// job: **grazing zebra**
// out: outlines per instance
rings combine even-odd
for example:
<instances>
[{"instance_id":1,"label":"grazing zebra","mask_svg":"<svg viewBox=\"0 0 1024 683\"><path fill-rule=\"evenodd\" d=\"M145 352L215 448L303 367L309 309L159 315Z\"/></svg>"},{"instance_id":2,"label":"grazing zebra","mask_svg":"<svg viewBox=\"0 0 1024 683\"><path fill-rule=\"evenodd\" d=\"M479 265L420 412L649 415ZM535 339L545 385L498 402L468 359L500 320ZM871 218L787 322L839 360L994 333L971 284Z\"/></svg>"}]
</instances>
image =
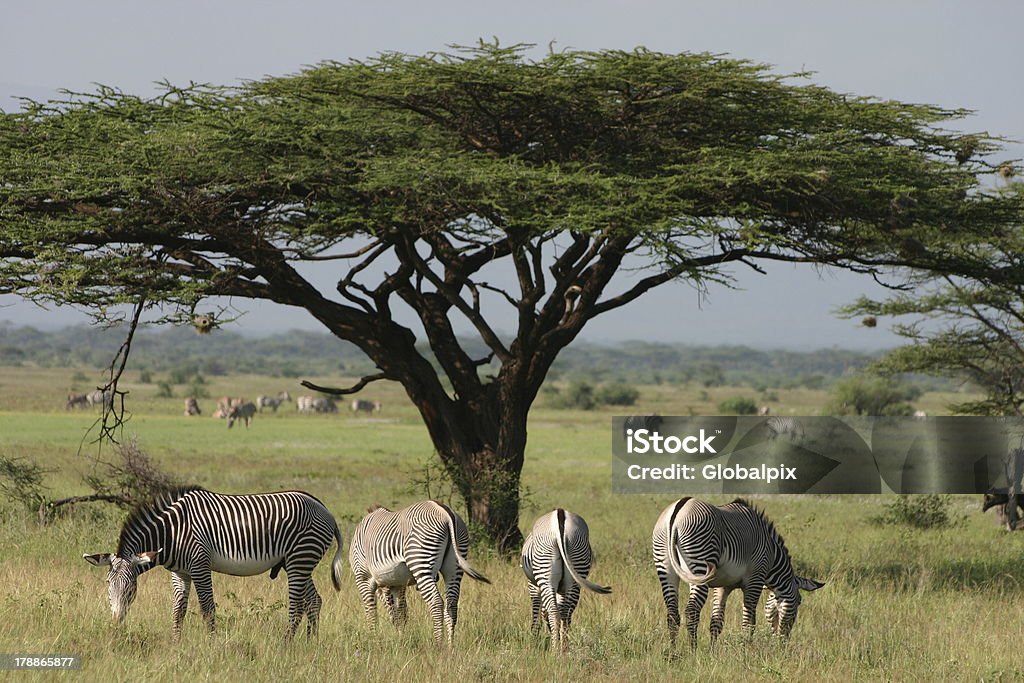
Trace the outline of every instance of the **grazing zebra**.
<instances>
[{"instance_id":1,"label":"grazing zebra","mask_svg":"<svg viewBox=\"0 0 1024 683\"><path fill-rule=\"evenodd\" d=\"M522 568L529 583L532 609L531 629L535 633L539 632L542 616L546 618L546 622L551 635L553 648L563 653L567 647L567 637L573 613L578 603L581 585L596 593L608 594L612 589L586 580L591 568L592 556L588 526L581 516L562 509L557 509L538 518L524 544L521 559Z\"/></svg>"},{"instance_id":2,"label":"grazing zebra","mask_svg":"<svg viewBox=\"0 0 1024 683\"><path fill-rule=\"evenodd\" d=\"M287 574L289 600L287 637L292 638L304 615L307 620L307 635L316 635L321 601L311 575L334 539L339 544L331 565L331 579L338 591L343 564L342 537L333 516L321 502L306 492L292 491L245 495L222 495L193 486L166 491L132 512L122 527L116 552L82 556L95 566L108 566L108 596L114 621L122 622L136 595L138 576L159 564L170 570L174 592L173 633L178 639L193 581L203 617L211 634L215 629L215 607L211 572L250 577L268 571L274 580L283 568Z\"/></svg>"},{"instance_id":3,"label":"grazing zebra","mask_svg":"<svg viewBox=\"0 0 1024 683\"><path fill-rule=\"evenodd\" d=\"M803 427L794 418L788 417L775 416L767 418L766 423L770 433L769 440L775 440L781 437L786 437L791 441L803 441L805 434Z\"/></svg>"},{"instance_id":4,"label":"grazing zebra","mask_svg":"<svg viewBox=\"0 0 1024 683\"><path fill-rule=\"evenodd\" d=\"M322 413L337 413L338 409L336 404L331 398L316 398L312 400L310 408L313 412Z\"/></svg>"},{"instance_id":5,"label":"grazing zebra","mask_svg":"<svg viewBox=\"0 0 1024 683\"><path fill-rule=\"evenodd\" d=\"M674 502L661 513L653 532L654 559L668 614L667 619L671 643L673 647L679 630L678 587L681 578L691 584L685 612L691 648L695 649L699 616L711 587L715 588L710 628L712 645L721 632L727 597L737 586L743 590L743 627L751 634L756 620L756 606L764 587L771 592L771 609L769 621L775 634L788 637L795 622L801 598L799 590L815 590L825 584L795 575L782 537L762 512L741 499L718 508L696 499L687 497Z\"/></svg>"},{"instance_id":6,"label":"grazing zebra","mask_svg":"<svg viewBox=\"0 0 1024 683\"><path fill-rule=\"evenodd\" d=\"M65 407L66 410L71 410L78 407L83 407L89 405L89 402L86 394L79 394L73 393L68 395Z\"/></svg>"},{"instance_id":7,"label":"grazing zebra","mask_svg":"<svg viewBox=\"0 0 1024 683\"><path fill-rule=\"evenodd\" d=\"M198 405L197 399L193 397L185 398L184 407L184 416L191 416L200 415L201 411Z\"/></svg>"},{"instance_id":8,"label":"grazing zebra","mask_svg":"<svg viewBox=\"0 0 1024 683\"><path fill-rule=\"evenodd\" d=\"M89 405L93 407L99 405L106 409L110 408L113 403L113 394L108 390L105 391L98 389L87 394L86 395L86 399Z\"/></svg>"},{"instance_id":9,"label":"grazing zebra","mask_svg":"<svg viewBox=\"0 0 1024 683\"><path fill-rule=\"evenodd\" d=\"M213 412L213 417L222 419L228 417L233 408L246 402L244 398L222 396L217 401L217 409Z\"/></svg>"},{"instance_id":10,"label":"grazing zebra","mask_svg":"<svg viewBox=\"0 0 1024 683\"><path fill-rule=\"evenodd\" d=\"M404 623L406 615L406 587L413 584L427 603L432 615L434 636L438 645L442 643L442 632L446 633L448 646L452 645L457 618L461 579L464 572L476 580L489 583L488 579L470 566L465 557L470 543L465 523L453 510L444 504L429 500L416 503L397 512L378 506L371 508L353 532L350 549L350 563L369 623L376 627L376 594L379 588L385 590L385 605L395 626ZM445 579L445 597L440 593L437 583L439 573Z\"/></svg>"},{"instance_id":11,"label":"grazing zebra","mask_svg":"<svg viewBox=\"0 0 1024 683\"><path fill-rule=\"evenodd\" d=\"M354 399L351 405L351 409L354 414L361 412L372 413L381 411L383 405L378 401L371 401L358 399Z\"/></svg>"},{"instance_id":12,"label":"grazing zebra","mask_svg":"<svg viewBox=\"0 0 1024 683\"><path fill-rule=\"evenodd\" d=\"M283 391L276 396L259 396L256 400L256 406L261 413L265 407L270 407L275 414L280 405L285 402L289 402L292 400L290 395L287 391Z\"/></svg>"},{"instance_id":13,"label":"grazing zebra","mask_svg":"<svg viewBox=\"0 0 1024 683\"><path fill-rule=\"evenodd\" d=\"M233 424L236 420L243 420L246 427L248 429L251 421L256 413L256 406L251 402L244 402L233 406L227 414L227 425L229 429L232 428Z\"/></svg>"}]
</instances>

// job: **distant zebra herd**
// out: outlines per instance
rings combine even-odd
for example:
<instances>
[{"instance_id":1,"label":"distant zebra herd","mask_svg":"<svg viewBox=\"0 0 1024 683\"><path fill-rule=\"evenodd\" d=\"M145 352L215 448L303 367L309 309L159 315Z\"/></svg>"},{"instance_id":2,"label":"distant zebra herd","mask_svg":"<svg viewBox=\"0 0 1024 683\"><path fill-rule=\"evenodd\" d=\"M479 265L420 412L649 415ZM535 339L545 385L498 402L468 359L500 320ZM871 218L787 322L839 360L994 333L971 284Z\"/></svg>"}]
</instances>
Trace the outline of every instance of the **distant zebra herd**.
<instances>
[{"instance_id":1,"label":"distant zebra herd","mask_svg":"<svg viewBox=\"0 0 1024 683\"><path fill-rule=\"evenodd\" d=\"M292 637L305 617L308 636L316 634L322 601L311 574L334 541L337 545L330 572L335 590L341 590L342 536L334 516L312 495L299 491L227 496L190 486L165 492L132 512L124 523L116 552L82 556L92 565L108 567L108 597L114 621L123 621L135 597L138 576L159 564L171 572L173 588L173 635L178 639L193 583L209 633L216 629L211 571L247 577L268 572L273 580L284 569L288 586L288 638ZM666 608L669 639L674 647L680 624L679 581L690 584L684 614L691 649L696 649L699 614L710 592L714 593L710 627L712 645L722 631L726 598L737 587L743 592L743 627L749 639L754 630L757 602L766 590L765 616L773 634L787 639L795 623L802 592L816 590L825 584L796 574L782 537L763 512L742 499L717 507L693 498L683 498L667 506L656 521L652 536L654 562ZM379 598L392 622L400 627L407 619L406 590L412 585L429 607L435 642L453 646L463 574L483 583L491 582L468 562L469 538L466 524L450 506L428 499L396 512L374 505L356 527L351 538L349 561L369 624L375 628ZM588 525L580 516L559 507L539 518L525 541L520 558L532 606L532 631L546 625L555 652L567 651L569 630L582 588L604 595L613 589L588 581L593 558ZM438 578L444 579L444 593L438 589Z\"/></svg>"},{"instance_id":2,"label":"distant zebra herd","mask_svg":"<svg viewBox=\"0 0 1024 683\"><path fill-rule=\"evenodd\" d=\"M269 408L274 414L282 404L294 401L288 391L283 391L274 396L264 395L258 396L255 402L251 402L244 398L223 396L217 400L217 406L212 414L213 418L226 419L229 430L236 421L241 421L248 428L255 415ZM305 413L335 414L339 412L337 404L333 399L325 397L299 396L294 399L297 412ZM366 413L379 413L382 409L382 402L359 399L354 399L351 404L352 414ZM184 400L184 416L203 415L196 397L189 397ZM78 399L73 395L68 398L68 409L74 408ZM84 403L87 399L86 395L81 395Z\"/></svg>"}]
</instances>

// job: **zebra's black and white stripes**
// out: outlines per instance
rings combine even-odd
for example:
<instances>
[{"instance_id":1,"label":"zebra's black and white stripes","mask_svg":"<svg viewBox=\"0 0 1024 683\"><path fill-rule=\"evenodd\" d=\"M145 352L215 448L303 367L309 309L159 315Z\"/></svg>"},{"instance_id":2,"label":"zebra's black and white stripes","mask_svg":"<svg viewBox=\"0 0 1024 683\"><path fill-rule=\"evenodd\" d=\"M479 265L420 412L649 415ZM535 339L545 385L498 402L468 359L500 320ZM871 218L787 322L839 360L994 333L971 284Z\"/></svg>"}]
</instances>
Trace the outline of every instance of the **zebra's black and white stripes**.
<instances>
[{"instance_id":1,"label":"zebra's black and white stripes","mask_svg":"<svg viewBox=\"0 0 1024 683\"><path fill-rule=\"evenodd\" d=\"M122 528L116 552L83 556L90 564L109 565L108 595L115 620L123 620L134 598L139 575L160 564L171 572L174 591L173 628L175 636L179 636L193 582L203 616L211 633L215 628L215 608L211 571L246 577L270 571L273 579L283 569L287 572L289 603L288 637L293 636L303 617L307 618L307 634L316 634L321 601L311 574L334 539L338 545L330 570L335 590L339 590L343 559L342 538L333 516L321 502L306 492L292 491L245 495L224 495L193 487L169 490L131 513Z\"/></svg>"},{"instance_id":2,"label":"zebra's black and white stripes","mask_svg":"<svg viewBox=\"0 0 1024 683\"><path fill-rule=\"evenodd\" d=\"M449 646L453 644L454 630L457 622L461 580L464 573L479 581L490 583L488 579L471 567L466 559L469 543L468 531L462 519L448 506L434 501L422 501L396 512L378 506L371 509L357 526L351 539L350 562L369 622L376 625L376 599L379 588L385 591L385 604L394 623L399 626L405 619L405 590L413 584L427 603L432 616L435 641L440 645L446 635ZM445 592L443 597L437 585L439 575L444 578Z\"/></svg>"},{"instance_id":3,"label":"zebra's black and white stripes","mask_svg":"<svg viewBox=\"0 0 1024 683\"><path fill-rule=\"evenodd\" d=\"M680 624L678 587L681 578L691 584L685 610L686 624L691 646L695 649L699 616L711 588L715 589L710 629L712 644L721 632L728 594L737 587L743 591L743 627L751 632L756 619L756 606L764 587L770 591L766 612L774 633L788 637L795 620L801 599L800 590L814 590L825 584L798 576L793 571L790 557L781 536L762 512L740 499L719 508L693 498L683 498L665 508L654 527L652 539L654 559L667 611L667 620L671 641L674 646Z\"/></svg>"},{"instance_id":4,"label":"zebra's black and white stripes","mask_svg":"<svg viewBox=\"0 0 1024 683\"><path fill-rule=\"evenodd\" d=\"M529 584L532 610L532 631L538 632L542 619L546 622L551 635L553 648L562 653L567 649L567 637L573 615L579 600L581 585L596 593L609 594L612 588L599 585L588 580L593 555L589 540L589 528L581 516L559 508L538 518L522 549L521 564Z\"/></svg>"}]
</instances>

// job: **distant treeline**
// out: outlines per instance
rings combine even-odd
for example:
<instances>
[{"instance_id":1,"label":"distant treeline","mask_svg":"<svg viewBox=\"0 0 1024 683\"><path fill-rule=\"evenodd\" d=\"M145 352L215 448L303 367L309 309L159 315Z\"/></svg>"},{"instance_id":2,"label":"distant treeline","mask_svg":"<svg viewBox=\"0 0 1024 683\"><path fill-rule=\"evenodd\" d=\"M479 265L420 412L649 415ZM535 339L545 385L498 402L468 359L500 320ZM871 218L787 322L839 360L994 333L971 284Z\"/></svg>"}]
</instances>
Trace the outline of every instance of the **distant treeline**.
<instances>
[{"instance_id":1,"label":"distant treeline","mask_svg":"<svg viewBox=\"0 0 1024 683\"><path fill-rule=\"evenodd\" d=\"M756 388L821 387L870 363L878 355L833 348L806 352L778 350L757 350L742 346L711 347L634 341L605 345L581 342L568 347L556 362L548 379L649 384L694 382L704 386L749 385ZM216 375L247 373L289 377L341 374L356 375L374 371L373 365L356 346L324 333L295 330L266 337L251 337L223 330L200 336L190 328L140 329L133 344L130 370L162 373ZM44 367L107 367L123 341L124 330L79 326L50 331L7 324L0 324L0 365L34 365ZM472 357L483 357L487 353L481 342L465 344ZM914 377L919 384L941 386L942 381ZM494 372L484 365L482 373Z\"/></svg>"}]
</instances>

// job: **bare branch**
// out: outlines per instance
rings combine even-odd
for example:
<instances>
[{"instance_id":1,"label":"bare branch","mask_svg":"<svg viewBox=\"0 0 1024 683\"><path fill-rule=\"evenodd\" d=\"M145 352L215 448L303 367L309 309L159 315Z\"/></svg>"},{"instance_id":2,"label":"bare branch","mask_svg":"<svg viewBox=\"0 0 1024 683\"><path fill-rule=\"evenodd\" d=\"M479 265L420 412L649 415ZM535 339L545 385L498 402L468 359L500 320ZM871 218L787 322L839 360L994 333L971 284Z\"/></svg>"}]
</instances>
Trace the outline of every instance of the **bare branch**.
<instances>
[{"instance_id":1,"label":"bare branch","mask_svg":"<svg viewBox=\"0 0 1024 683\"><path fill-rule=\"evenodd\" d=\"M336 396L353 394L358 392L374 381L392 379L384 372L364 377L354 385L346 389L324 387L305 380L301 381L302 386L315 391Z\"/></svg>"}]
</instances>

